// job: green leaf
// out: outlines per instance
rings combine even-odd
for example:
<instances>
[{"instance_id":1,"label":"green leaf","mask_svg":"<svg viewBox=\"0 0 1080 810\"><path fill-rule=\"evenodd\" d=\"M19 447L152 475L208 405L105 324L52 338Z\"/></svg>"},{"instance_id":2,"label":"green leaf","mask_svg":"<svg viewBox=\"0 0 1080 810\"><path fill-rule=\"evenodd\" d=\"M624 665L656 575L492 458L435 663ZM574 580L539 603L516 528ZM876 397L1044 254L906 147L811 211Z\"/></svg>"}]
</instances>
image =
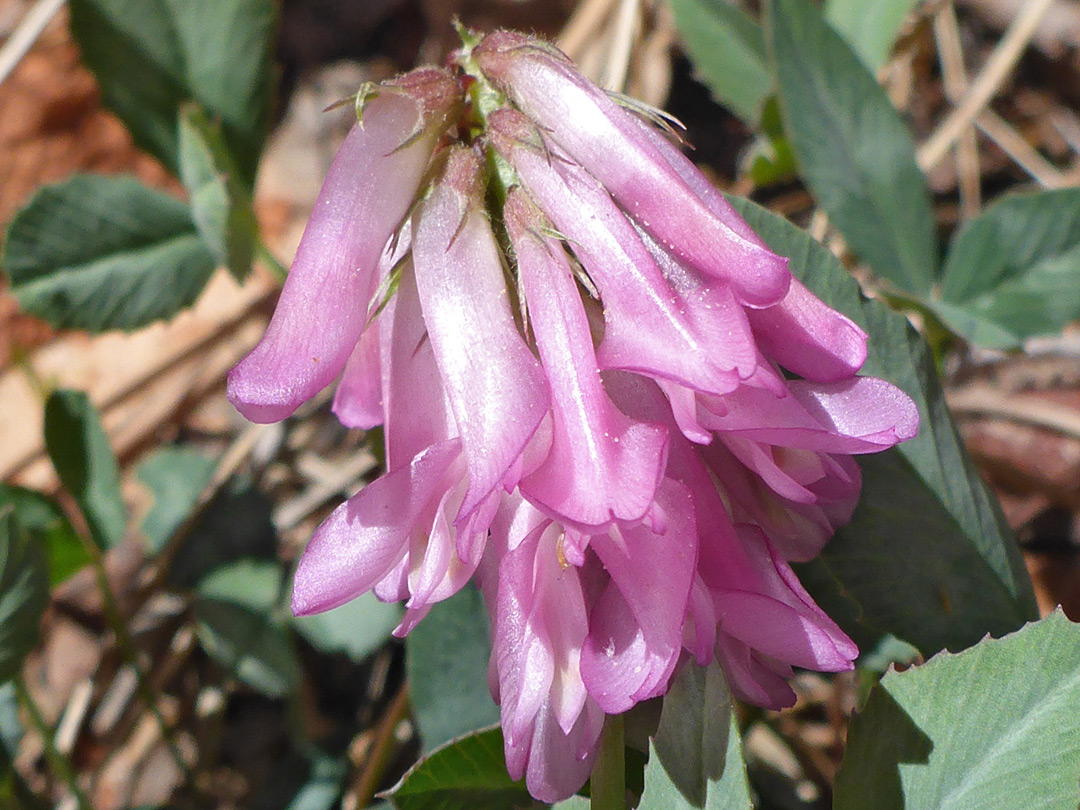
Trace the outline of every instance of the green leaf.
<instances>
[{"instance_id":1,"label":"green leaf","mask_svg":"<svg viewBox=\"0 0 1080 810\"><path fill-rule=\"evenodd\" d=\"M185 102L195 101L222 125L223 139L246 187L251 188L269 124L274 79L272 60L277 11L273 0L70 0L71 27L84 61L97 77L106 104L124 121L137 143L179 175L178 111Z\"/></svg>"},{"instance_id":2,"label":"green leaf","mask_svg":"<svg viewBox=\"0 0 1080 810\"><path fill-rule=\"evenodd\" d=\"M389 793L394 806L402 810L506 810L510 808L536 808L541 806L530 797L523 781L515 782L508 776L503 755L503 738L500 729L496 727L475 732L451 741L435 750L410 769Z\"/></svg>"},{"instance_id":3,"label":"green leaf","mask_svg":"<svg viewBox=\"0 0 1080 810\"><path fill-rule=\"evenodd\" d=\"M826 0L824 10L825 18L845 39L866 67L872 72L876 72L888 59L905 18L920 0Z\"/></svg>"},{"instance_id":4,"label":"green leaf","mask_svg":"<svg viewBox=\"0 0 1080 810\"><path fill-rule=\"evenodd\" d=\"M786 128L809 189L854 251L867 261L873 270L907 295L927 296L938 265L934 216L925 179L916 165L913 139L885 94L848 45L824 20L808 0L769 0L766 37L779 80L779 90Z\"/></svg>"},{"instance_id":5,"label":"green leaf","mask_svg":"<svg viewBox=\"0 0 1080 810\"><path fill-rule=\"evenodd\" d=\"M92 539L102 551L123 541L126 529L127 511L121 494L119 469L97 411L84 392L62 389L52 393L46 402L44 417L45 447L62 485L74 499L85 519Z\"/></svg>"},{"instance_id":6,"label":"green leaf","mask_svg":"<svg viewBox=\"0 0 1080 810\"><path fill-rule=\"evenodd\" d=\"M59 505L40 492L0 483L0 511L10 508L19 524L32 540L47 550L50 586L64 581L90 561L90 555L71 523Z\"/></svg>"},{"instance_id":7,"label":"green leaf","mask_svg":"<svg viewBox=\"0 0 1080 810\"><path fill-rule=\"evenodd\" d=\"M188 517L198 501L200 495L210 481L216 466L215 460L197 451L181 447L167 447L157 450L140 463L135 472L137 479L148 488L153 496L153 504L143 521L141 527L146 539L148 549L153 553L160 552L172 535Z\"/></svg>"},{"instance_id":8,"label":"green leaf","mask_svg":"<svg viewBox=\"0 0 1080 810\"><path fill-rule=\"evenodd\" d=\"M23 531L10 507L2 507L0 511L0 682L7 681L18 674L25 656L37 643L40 632L40 622L49 598L47 565L42 548Z\"/></svg>"},{"instance_id":9,"label":"green leaf","mask_svg":"<svg viewBox=\"0 0 1080 810\"><path fill-rule=\"evenodd\" d=\"M0 772L6 772L13 762L24 734L24 730L20 718L20 714L14 681L10 680L0 685Z\"/></svg>"},{"instance_id":10,"label":"green leaf","mask_svg":"<svg viewBox=\"0 0 1080 810\"><path fill-rule=\"evenodd\" d=\"M930 655L944 648L959 649L976 643L987 631L999 635L1013 630L1038 615L1031 584L1021 557L997 503L973 468L950 416L928 347L900 314L861 296L858 286L830 252L788 221L747 201L728 198L775 252L790 257L792 269L817 296L861 325L870 336L869 355L862 373L887 379L909 393L920 410L920 435L885 453L857 457L863 474L862 497L851 523L836 534L814 565L826 567L828 577L815 577L815 584L834 583L838 592L811 591L823 600L857 605L863 630L838 616L846 630L865 637L867 627L879 634L890 632Z\"/></svg>"},{"instance_id":11,"label":"green leaf","mask_svg":"<svg viewBox=\"0 0 1080 810\"><path fill-rule=\"evenodd\" d=\"M664 698L659 727L650 748L650 758L645 770L645 789L638 810L689 810L694 807L712 810L750 810L752 806L738 729L732 709L731 697L719 666L715 661L707 668L687 664L678 672Z\"/></svg>"},{"instance_id":12,"label":"green leaf","mask_svg":"<svg viewBox=\"0 0 1080 810\"><path fill-rule=\"evenodd\" d=\"M480 592L470 584L449 599L433 606L430 613L407 637L407 672L414 715L427 751L467 732L498 722L499 712L492 699L487 684L487 674L490 651L488 616Z\"/></svg>"},{"instance_id":13,"label":"green leaf","mask_svg":"<svg viewBox=\"0 0 1080 810\"><path fill-rule=\"evenodd\" d=\"M552 806L552 810L590 810L591 806L590 798L582 796L576 795L557 803Z\"/></svg>"},{"instance_id":14,"label":"green leaf","mask_svg":"<svg viewBox=\"0 0 1080 810\"><path fill-rule=\"evenodd\" d=\"M868 796L880 810L987 808L1073 808L1077 805L1080 780L1080 627L1068 621L1060 611L1001 640L987 639L960 654L942 654L924 664L901 673L890 671L873 691L865 708L852 720L845 757L836 779L834 807L838 810L860 810L868 806Z\"/></svg>"},{"instance_id":15,"label":"green leaf","mask_svg":"<svg viewBox=\"0 0 1080 810\"><path fill-rule=\"evenodd\" d=\"M227 267L235 278L242 282L251 271L258 229L250 194L240 180L217 127L212 124L203 110L193 103L181 109L179 129L180 176L189 192L193 218L200 235L219 263Z\"/></svg>"},{"instance_id":16,"label":"green leaf","mask_svg":"<svg viewBox=\"0 0 1080 810\"><path fill-rule=\"evenodd\" d=\"M762 188L787 182L795 178L797 170L794 154L789 139L783 130L783 124L777 98L774 94L765 101L761 116L760 132L749 146L740 160L740 173L748 173L757 188Z\"/></svg>"},{"instance_id":17,"label":"green leaf","mask_svg":"<svg viewBox=\"0 0 1080 810\"><path fill-rule=\"evenodd\" d=\"M355 661L360 661L386 642L395 626L401 621L402 608L396 603L389 604L379 600L369 591L348 603L325 613L295 618L293 623L300 635L323 653L344 653Z\"/></svg>"},{"instance_id":18,"label":"green leaf","mask_svg":"<svg viewBox=\"0 0 1080 810\"><path fill-rule=\"evenodd\" d=\"M1004 197L959 230L948 254L940 282L940 299L931 303L934 310L951 327L971 341L994 349L1018 348L1024 338L1057 331L1080 316L1080 189L1065 189Z\"/></svg>"},{"instance_id":19,"label":"green leaf","mask_svg":"<svg viewBox=\"0 0 1080 810\"><path fill-rule=\"evenodd\" d=\"M204 577L197 587L194 609L198 637L208 654L241 681L270 697L284 697L299 685L300 667L287 629L280 613L282 574L275 562L246 560L217 569Z\"/></svg>"},{"instance_id":20,"label":"green leaf","mask_svg":"<svg viewBox=\"0 0 1080 810\"><path fill-rule=\"evenodd\" d=\"M216 260L200 239L187 205L126 177L78 175L66 181L40 189L12 221L3 246L2 264L21 308L59 328L78 328L94 331L135 328L170 317L194 301L216 268Z\"/></svg>"},{"instance_id":21,"label":"green leaf","mask_svg":"<svg viewBox=\"0 0 1080 810\"><path fill-rule=\"evenodd\" d=\"M718 101L729 108L753 129L758 127L766 98L773 92L775 83L766 55L761 26L745 12L727 0L670 0L675 23L695 67L696 72Z\"/></svg>"}]
</instances>

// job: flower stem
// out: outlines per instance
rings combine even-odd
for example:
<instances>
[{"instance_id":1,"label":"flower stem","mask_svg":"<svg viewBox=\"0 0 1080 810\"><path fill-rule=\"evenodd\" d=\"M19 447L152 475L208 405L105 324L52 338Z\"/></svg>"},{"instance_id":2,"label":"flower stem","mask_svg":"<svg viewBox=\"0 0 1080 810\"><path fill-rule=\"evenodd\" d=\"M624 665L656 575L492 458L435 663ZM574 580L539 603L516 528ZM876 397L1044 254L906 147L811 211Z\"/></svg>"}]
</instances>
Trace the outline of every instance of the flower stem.
<instances>
[{"instance_id":1,"label":"flower stem","mask_svg":"<svg viewBox=\"0 0 1080 810\"><path fill-rule=\"evenodd\" d=\"M90 810L91 806L84 792L80 786L76 775L69 759L57 749L53 730L45 719L26 686L23 676L19 674L14 680L17 701L25 710L30 720L30 724L42 739L47 760L56 777L63 781L73 798L78 810Z\"/></svg>"},{"instance_id":2,"label":"flower stem","mask_svg":"<svg viewBox=\"0 0 1080 810\"><path fill-rule=\"evenodd\" d=\"M598 755L591 774L591 810L626 810L624 726L622 715L608 715L605 720Z\"/></svg>"}]
</instances>

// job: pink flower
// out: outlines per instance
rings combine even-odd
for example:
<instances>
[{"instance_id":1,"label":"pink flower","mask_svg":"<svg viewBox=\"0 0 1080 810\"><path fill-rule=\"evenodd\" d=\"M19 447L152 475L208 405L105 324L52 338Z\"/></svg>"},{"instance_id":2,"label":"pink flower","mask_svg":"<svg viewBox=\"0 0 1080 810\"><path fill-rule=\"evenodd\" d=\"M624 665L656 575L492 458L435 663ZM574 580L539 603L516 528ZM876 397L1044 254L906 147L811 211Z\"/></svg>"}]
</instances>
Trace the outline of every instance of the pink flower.
<instances>
[{"instance_id":1,"label":"pink flower","mask_svg":"<svg viewBox=\"0 0 1080 810\"><path fill-rule=\"evenodd\" d=\"M423 68L385 85L365 104L365 120L353 127L330 169L284 287L278 308L261 342L229 375L228 397L247 418L260 422L280 421L336 378L342 371L367 321L367 303L374 290L375 271L379 256L409 210L438 139L462 109L462 97L456 81L444 71Z\"/></svg>"},{"instance_id":2,"label":"pink flower","mask_svg":"<svg viewBox=\"0 0 1080 810\"><path fill-rule=\"evenodd\" d=\"M912 400L888 382L856 375L866 356L866 334L815 297L661 133L600 91L549 45L521 35L498 31L455 57L455 73L422 68L383 86L364 101L363 123L350 134L330 171L267 335L230 376L229 397L246 416L278 420L337 378L334 412L350 427L385 426L387 472L335 510L317 530L297 567L292 606L299 615L333 608L369 590L407 607L401 635L475 575L493 620L491 691L500 703L508 769L541 801L557 801L575 792L589 775L604 717L665 693L680 660L720 661L736 696L766 707L790 705L793 667L832 672L851 668L859 651L803 590L788 563L811 558L855 509L861 480L853 454L879 451L915 435L919 419ZM465 87L486 89L465 104Z\"/></svg>"}]
</instances>

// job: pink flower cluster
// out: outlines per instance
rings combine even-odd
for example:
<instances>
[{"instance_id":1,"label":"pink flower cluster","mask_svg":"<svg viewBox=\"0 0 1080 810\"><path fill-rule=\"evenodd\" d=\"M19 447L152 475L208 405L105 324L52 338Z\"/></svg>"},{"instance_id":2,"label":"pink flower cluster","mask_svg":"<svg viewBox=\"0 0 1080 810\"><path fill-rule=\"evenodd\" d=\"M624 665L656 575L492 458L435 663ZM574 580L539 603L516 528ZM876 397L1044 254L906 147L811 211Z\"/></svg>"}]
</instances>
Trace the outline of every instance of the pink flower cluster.
<instances>
[{"instance_id":1,"label":"pink flower cluster","mask_svg":"<svg viewBox=\"0 0 1080 810\"><path fill-rule=\"evenodd\" d=\"M604 718L664 693L680 660L720 661L735 696L767 708L791 704L793 666L829 672L850 669L858 649L809 597L788 563L812 558L854 509L861 482L852 454L880 451L916 434L918 419L912 400L887 381L855 375L865 359L866 336L856 325L812 295L663 134L581 76L563 54L536 39L500 30L459 53L453 70L419 69L367 93L361 117L333 162L266 335L229 378L229 398L255 422L282 419L336 379L335 413L349 427L385 426L387 472L342 505L320 526L298 565L292 602L297 615L329 610L371 589L382 599L407 604L400 635L475 576L490 609L493 631L491 689L501 708L507 764L538 799L551 802L576 792L589 773Z\"/></svg>"}]
</instances>

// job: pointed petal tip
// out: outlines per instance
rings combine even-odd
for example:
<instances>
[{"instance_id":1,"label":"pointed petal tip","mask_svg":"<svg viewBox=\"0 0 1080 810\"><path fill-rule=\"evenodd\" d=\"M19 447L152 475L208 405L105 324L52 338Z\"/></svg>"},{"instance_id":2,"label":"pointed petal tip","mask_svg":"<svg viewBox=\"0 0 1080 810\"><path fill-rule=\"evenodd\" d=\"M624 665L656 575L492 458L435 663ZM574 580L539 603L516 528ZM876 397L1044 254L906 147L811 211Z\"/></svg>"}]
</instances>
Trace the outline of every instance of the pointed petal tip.
<instances>
[{"instance_id":1,"label":"pointed petal tip","mask_svg":"<svg viewBox=\"0 0 1080 810\"><path fill-rule=\"evenodd\" d=\"M320 599L306 587L298 570L291 597L290 605L293 616L300 617L314 615L331 609L321 604Z\"/></svg>"}]
</instances>

